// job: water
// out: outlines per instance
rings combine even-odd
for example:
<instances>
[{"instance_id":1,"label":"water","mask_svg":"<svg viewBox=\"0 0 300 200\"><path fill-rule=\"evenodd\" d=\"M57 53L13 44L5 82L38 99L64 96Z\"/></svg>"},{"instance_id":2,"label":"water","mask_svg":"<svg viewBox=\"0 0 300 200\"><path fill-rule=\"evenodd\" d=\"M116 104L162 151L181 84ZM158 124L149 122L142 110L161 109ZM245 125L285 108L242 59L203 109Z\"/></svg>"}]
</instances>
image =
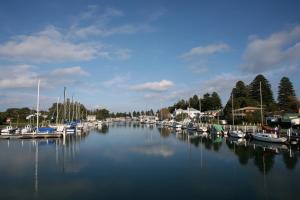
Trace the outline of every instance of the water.
<instances>
[{"instance_id":1,"label":"water","mask_svg":"<svg viewBox=\"0 0 300 200\"><path fill-rule=\"evenodd\" d=\"M189 138L183 133L176 133L168 129L162 129L128 125L126 127L114 125L104 130L98 131L94 130L85 136L68 137L65 141L61 140L0 140L0 186L0 199L129 199L300 199L300 195L298 190L300 177L299 152L298 147L290 148L286 146L265 146L259 143L251 144L241 141L234 141L224 138L211 138L207 137Z\"/></svg>"}]
</instances>

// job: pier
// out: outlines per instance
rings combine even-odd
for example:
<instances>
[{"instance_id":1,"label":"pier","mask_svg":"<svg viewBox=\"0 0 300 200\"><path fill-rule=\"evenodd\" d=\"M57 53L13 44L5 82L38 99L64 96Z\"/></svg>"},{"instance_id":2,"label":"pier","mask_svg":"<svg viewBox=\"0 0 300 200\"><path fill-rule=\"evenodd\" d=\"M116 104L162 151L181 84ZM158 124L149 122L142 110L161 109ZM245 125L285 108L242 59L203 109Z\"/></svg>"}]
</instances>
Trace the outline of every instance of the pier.
<instances>
[{"instance_id":1,"label":"pier","mask_svg":"<svg viewBox=\"0 0 300 200\"><path fill-rule=\"evenodd\" d=\"M53 134L18 134L4 135L0 135L0 139L39 139L56 138L60 138L64 135L62 134L55 133Z\"/></svg>"}]
</instances>

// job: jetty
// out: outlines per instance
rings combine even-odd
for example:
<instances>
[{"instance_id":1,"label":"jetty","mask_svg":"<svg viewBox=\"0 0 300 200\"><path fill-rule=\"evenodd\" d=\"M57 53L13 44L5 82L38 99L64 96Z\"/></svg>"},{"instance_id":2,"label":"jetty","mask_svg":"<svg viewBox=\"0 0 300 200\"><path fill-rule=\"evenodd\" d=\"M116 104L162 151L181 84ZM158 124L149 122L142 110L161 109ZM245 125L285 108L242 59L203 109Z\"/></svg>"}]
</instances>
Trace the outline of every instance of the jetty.
<instances>
[{"instance_id":1,"label":"jetty","mask_svg":"<svg viewBox=\"0 0 300 200\"><path fill-rule=\"evenodd\" d=\"M63 137L63 134L59 133L52 133L50 134L14 134L4 135L0 135L0 139L40 139L55 138L59 138Z\"/></svg>"}]
</instances>

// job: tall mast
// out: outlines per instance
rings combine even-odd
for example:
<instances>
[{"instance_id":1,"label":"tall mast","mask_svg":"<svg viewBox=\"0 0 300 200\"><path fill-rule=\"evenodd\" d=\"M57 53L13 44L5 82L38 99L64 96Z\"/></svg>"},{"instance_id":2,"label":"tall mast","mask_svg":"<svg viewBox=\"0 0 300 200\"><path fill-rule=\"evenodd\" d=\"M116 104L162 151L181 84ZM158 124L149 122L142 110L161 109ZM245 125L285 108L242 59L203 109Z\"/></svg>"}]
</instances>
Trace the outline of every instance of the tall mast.
<instances>
[{"instance_id":1,"label":"tall mast","mask_svg":"<svg viewBox=\"0 0 300 200\"><path fill-rule=\"evenodd\" d=\"M201 116L201 109L202 109L201 105L202 107L201 102L201 98L199 98L199 107L200 113L199 117L200 119L200 123L202 123Z\"/></svg>"},{"instance_id":2,"label":"tall mast","mask_svg":"<svg viewBox=\"0 0 300 200\"><path fill-rule=\"evenodd\" d=\"M40 88L40 80L38 80L38 86L37 90L38 88L37 95L37 109L36 107L37 111L37 126L36 133L40 132L39 131L38 128L39 130L39 102L40 90L39 92Z\"/></svg>"},{"instance_id":3,"label":"tall mast","mask_svg":"<svg viewBox=\"0 0 300 200\"><path fill-rule=\"evenodd\" d=\"M65 102L66 98L66 87L64 87L64 109L63 122L64 124L66 117L66 100Z\"/></svg>"},{"instance_id":4,"label":"tall mast","mask_svg":"<svg viewBox=\"0 0 300 200\"><path fill-rule=\"evenodd\" d=\"M260 102L261 106L260 104L261 109L260 107L261 113L261 125L263 125L263 116L262 103L262 95L261 82L260 83Z\"/></svg>"},{"instance_id":5,"label":"tall mast","mask_svg":"<svg viewBox=\"0 0 300 200\"><path fill-rule=\"evenodd\" d=\"M234 118L234 110L233 97L233 91L232 93L232 98L231 96L232 104L232 113L233 125L233 127L235 123Z\"/></svg>"},{"instance_id":6,"label":"tall mast","mask_svg":"<svg viewBox=\"0 0 300 200\"><path fill-rule=\"evenodd\" d=\"M59 105L59 101L60 97L58 97L56 109L56 125L58 125L58 119Z\"/></svg>"},{"instance_id":7,"label":"tall mast","mask_svg":"<svg viewBox=\"0 0 300 200\"><path fill-rule=\"evenodd\" d=\"M74 108L76 107L74 107L73 94L72 97L72 122L74 119Z\"/></svg>"},{"instance_id":8,"label":"tall mast","mask_svg":"<svg viewBox=\"0 0 300 200\"><path fill-rule=\"evenodd\" d=\"M67 103L68 101L68 120L70 123L71 119L71 115L70 110L71 112L71 106L70 102L71 104L69 97Z\"/></svg>"}]
</instances>

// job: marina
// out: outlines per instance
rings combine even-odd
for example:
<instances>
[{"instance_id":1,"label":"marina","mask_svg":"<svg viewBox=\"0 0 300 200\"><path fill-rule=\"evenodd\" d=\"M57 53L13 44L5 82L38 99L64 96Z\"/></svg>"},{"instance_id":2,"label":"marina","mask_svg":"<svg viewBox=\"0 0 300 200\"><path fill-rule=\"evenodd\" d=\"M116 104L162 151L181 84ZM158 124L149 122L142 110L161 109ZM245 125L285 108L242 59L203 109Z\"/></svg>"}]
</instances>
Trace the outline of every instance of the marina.
<instances>
[{"instance_id":1,"label":"marina","mask_svg":"<svg viewBox=\"0 0 300 200\"><path fill-rule=\"evenodd\" d=\"M66 138L32 140L28 139L10 140L0 140L0 157L6 160L0 164L2 173L0 193L0 199L55 199L59 198L68 199L120 199L135 199L139 198L152 199L166 197L173 199L193 199L197 197L213 199L231 199L238 198L247 192L243 199L284 199L288 195L290 199L299 199L297 187L300 176L300 166L298 162L300 154L299 146L291 146L284 144L276 144L200 133L193 137L193 133L185 130L179 132L172 128L130 122L122 123L115 122L104 128L93 128L85 135L67 135ZM217 188L223 192L206 192L215 190ZM232 185L235 185L235 193L232 192Z\"/></svg>"},{"instance_id":2,"label":"marina","mask_svg":"<svg viewBox=\"0 0 300 200\"><path fill-rule=\"evenodd\" d=\"M0 1L0 200L157 200L235 200L300 200L299 184L300 176L300 25L300 0L270 1L215 1L211 0L167 1L144 1L128 0L124 1L14 0Z\"/></svg>"}]
</instances>

